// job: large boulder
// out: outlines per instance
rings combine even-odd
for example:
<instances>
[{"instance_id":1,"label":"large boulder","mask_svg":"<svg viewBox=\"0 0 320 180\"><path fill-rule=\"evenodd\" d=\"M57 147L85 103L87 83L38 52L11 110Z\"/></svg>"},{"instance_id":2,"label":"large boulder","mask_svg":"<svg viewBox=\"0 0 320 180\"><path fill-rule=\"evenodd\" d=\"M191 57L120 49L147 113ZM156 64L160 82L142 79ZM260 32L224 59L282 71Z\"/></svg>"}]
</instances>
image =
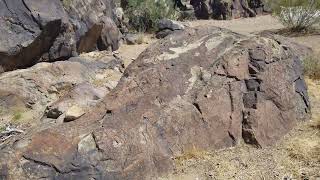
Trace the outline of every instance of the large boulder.
<instances>
[{"instance_id":1,"label":"large boulder","mask_svg":"<svg viewBox=\"0 0 320 180\"><path fill-rule=\"evenodd\" d=\"M129 65L119 83L99 104L75 121L42 130L29 132L25 137L16 139L13 144L5 147L1 150L0 162L4 162L0 171L9 179L37 178L64 179L154 179L167 173L174 169L174 158L187 152L196 150L200 151L225 148L238 145L240 140L261 148L273 144L294 127L296 123L308 118L310 110L307 92L303 77L300 58L290 47L285 45L285 39L279 41L272 38L259 36L249 37L241 35L222 29L210 27L198 27L178 32L159 41L151 46L140 55L138 59Z\"/></svg>"},{"instance_id":2,"label":"large boulder","mask_svg":"<svg viewBox=\"0 0 320 180\"><path fill-rule=\"evenodd\" d=\"M112 0L54 0L5 0L0 2L0 31L1 35L0 40L0 73L6 71L27 67L41 61L50 61L63 60L79 53L91 51L96 48L99 39L103 39L102 44L99 48L106 49L111 46L113 51L117 49L119 36L117 27L113 21L117 18L113 14L114 5Z\"/></svg>"}]
</instances>

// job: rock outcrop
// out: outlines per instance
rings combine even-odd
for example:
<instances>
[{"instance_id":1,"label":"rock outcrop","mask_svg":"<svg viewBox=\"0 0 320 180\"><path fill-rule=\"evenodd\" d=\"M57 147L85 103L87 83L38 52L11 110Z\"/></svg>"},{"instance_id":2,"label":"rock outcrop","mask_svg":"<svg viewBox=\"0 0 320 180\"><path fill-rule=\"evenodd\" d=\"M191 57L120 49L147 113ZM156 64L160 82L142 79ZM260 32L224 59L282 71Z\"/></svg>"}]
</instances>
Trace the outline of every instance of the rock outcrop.
<instances>
[{"instance_id":1,"label":"rock outcrop","mask_svg":"<svg viewBox=\"0 0 320 180\"><path fill-rule=\"evenodd\" d=\"M116 50L118 47L119 32L115 23L116 18L113 14L114 5L112 0L37 0L4 0L0 2L0 61L0 73L6 71L28 67L42 61L51 61L64 60L78 53L87 52L100 47L101 50L108 49Z\"/></svg>"},{"instance_id":2,"label":"rock outcrop","mask_svg":"<svg viewBox=\"0 0 320 180\"><path fill-rule=\"evenodd\" d=\"M257 15L264 14L262 13L266 12L266 7L265 9L266 3L262 0L232 0L234 1L228 0L191 0L190 3L194 8L195 14L197 18L202 19L208 19L210 16L215 19L227 19L245 17L253 17Z\"/></svg>"},{"instance_id":3,"label":"rock outcrop","mask_svg":"<svg viewBox=\"0 0 320 180\"><path fill-rule=\"evenodd\" d=\"M51 63L43 62L35 65L27 69L13 71L4 73L0 75L0 116L1 124L8 124L12 123L20 125L23 127L34 126L41 124L41 122L58 121L62 122L65 114L71 107L76 105L85 110L99 102L111 90L116 86L123 73L123 63L121 59L116 58L110 53L106 54L103 58L98 57L94 58L86 57L89 53L79 57L71 58L67 61L59 61ZM20 118L14 118L18 114Z\"/></svg>"},{"instance_id":4,"label":"rock outcrop","mask_svg":"<svg viewBox=\"0 0 320 180\"><path fill-rule=\"evenodd\" d=\"M126 70L118 85L95 107L75 121L31 132L15 141L1 150L0 163L5 162L0 169L5 179L35 179L39 178L58 179L155 179L174 169L173 158L192 150L205 150L218 149L235 146L242 140L257 147L265 147L274 143L295 126L297 122L308 118L310 109L307 92L302 73L301 62L296 53L282 40L260 36L248 37L222 29L210 27L199 27L194 29L186 29L165 38L152 45L144 52Z\"/></svg>"}]
</instances>

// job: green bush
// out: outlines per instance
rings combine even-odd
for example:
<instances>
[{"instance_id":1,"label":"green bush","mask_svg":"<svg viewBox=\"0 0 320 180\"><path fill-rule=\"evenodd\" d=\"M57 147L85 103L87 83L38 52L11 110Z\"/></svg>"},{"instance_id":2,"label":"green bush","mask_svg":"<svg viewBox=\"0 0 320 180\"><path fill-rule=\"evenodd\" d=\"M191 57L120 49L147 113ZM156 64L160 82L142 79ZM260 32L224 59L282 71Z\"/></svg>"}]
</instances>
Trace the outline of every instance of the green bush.
<instances>
[{"instance_id":1,"label":"green bush","mask_svg":"<svg viewBox=\"0 0 320 180\"><path fill-rule=\"evenodd\" d=\"M2 132L6 130L6 127L4 125L0 125L0 132Z\"/></svg>"},{"instance_id":2,"label":"green bush","mask_svg":"<svg viewBox=\"0 0 320 180\"><path fill-rule=\"evenodd\" d=\"M135 30L140 32L151 31L155 30L156 25L159 20L163 18L175 19L177 18L177 14L174 8L173 7L173 1L171 0L128 0L128 6L126 10L125 11L126 16L129 18L129 25Z\"/></svg>"},{"instance_id":3,"label":"green bush","mask_svg":"<svg viewBox=\"0 0 320 180\"><path fill-rule=\"evenodd\" d=\"M302 31L307 29L316 24L320 23L320 0L269 0L269 4L273 11L275 15L276 15L280 18L279 19L285 26L293 31Z\"/></svg>"},{"instance_id":4,"label":"green bush","mask_svg":"<svg viewBox=\"0 0 320 180\"><path fill-rule=\"evenodd\" d=\"M320 79L320 59L315 56L313 56L306 58L303 62L304 67L304 71L305 75L312 79Z\"/></svg>"}]
</instances>

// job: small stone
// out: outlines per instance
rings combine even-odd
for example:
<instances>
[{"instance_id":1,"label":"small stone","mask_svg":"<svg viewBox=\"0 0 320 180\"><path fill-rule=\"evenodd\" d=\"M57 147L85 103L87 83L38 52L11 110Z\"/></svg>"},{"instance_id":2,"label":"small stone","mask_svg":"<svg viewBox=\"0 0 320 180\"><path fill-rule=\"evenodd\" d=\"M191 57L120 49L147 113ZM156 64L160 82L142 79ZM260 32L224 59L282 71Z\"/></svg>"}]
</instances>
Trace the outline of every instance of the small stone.
<instances>
[{"instance_id":1,"label":"small stone","mask_svg":"<svg viewBox=\"0 0 320 180\"><path fill-rule=\"evenodd\" d=\"M67 110L64 120L64 122L68 122L73 121L79 118L86 113L84 111L81 107L77 106L73 106Z\"/></svg>"},{"instance_id":2,"label":"small stone","mask_svg":"<svg viewBox=\"0 0 320 180\"><path fill-rule=\"evenodd\" d=\"M178 30L183 30L185 29L184 25L180 22L168 19L162 19L158 22L158 26L159 30L169 29L173 31Z\"/></svg>"},{"instance_id":3,"label":"small stone","mask_svg":"<svg viewBox=\"0 0 320 180\"><path fill-rule=\"evenodd\" d=\"M156 33L156 38L159 39L164 38L169 35L173 33L174 33L174 31L169 29L165 29L163 30L162 30Z\"/></svg>"},{"instance_id":4,"label":"small stone","mask_svg":"<svg viewBox=\"0 0 320 180\"><path fill-rule=\"evenodd\" d=\"M46 114L47 118L56 119L61 115L63 114L61 110L57 107L51 108L52 107L47 107L47 111Z\"/></svg>"},{"instance_id":5,"label":"small stone","mask_svg":"<svg viewBox=\"0 0 320 180\"><path fill-rule=\"evenodd\" d=\"M128 45L132 45L137 44L138 40L138 35L136 34L128 33L125 37L126 42Z\"/></svg>"},{"instance_id":6,"label":"small stone","mask_svg":"<svg viewBox=\"0 0 320 180\"><path fill-rule=\"evenodd\" d=\"M115 54L119 54L119 52L118 51L114 51L111 53Z\"/></svg>"},{"instance_id":7,"label":"small stone","mask_svg":"<svg viewBox=\"0 0 320 180\"><path fill-rule=\"evenodd\" d=\"M93 134L90 134L86 136L82 139L80 141L78 144L78 152L81 154L85 154L96 149L96 144L94 139L92 135Z\"/></svg>"}]
</instances>

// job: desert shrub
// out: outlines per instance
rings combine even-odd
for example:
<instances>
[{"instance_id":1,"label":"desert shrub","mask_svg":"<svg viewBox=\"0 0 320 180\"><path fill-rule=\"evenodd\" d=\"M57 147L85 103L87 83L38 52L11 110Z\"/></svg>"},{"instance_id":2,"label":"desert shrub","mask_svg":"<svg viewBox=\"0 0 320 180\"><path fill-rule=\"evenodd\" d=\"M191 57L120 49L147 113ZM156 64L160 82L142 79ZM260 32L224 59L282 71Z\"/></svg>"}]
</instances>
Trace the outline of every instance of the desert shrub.
<instances>
[{"instance_id":1,"label":"desert shrub","mask_svg":"<svg viewBox=\"0 0 320 180\"><path fill-rule=\"evenodd\" d=\"M4 125L0 125L0 132L2 132L6 130L6 127Z\"/></svg>"},{"instance_id":2,"label":"desert shrub","mask_svg":"<svg viewBox=\"0 0 320 180\"><path fill-rule=\"evenodd\" d=\"M137 36L136 42L137 44L141 44L144 43L144 37L143 33L139 33Z\"/></svg>"},{"instance_id":3,"label":"desert shrub","mask_svg":"<svg viewBox=\"0 0 320 180\"><path fill-rule=\"evenodd\" d=\"M65 8L69 8L72 2L72 0L62 0L63 5Z\"/></svg>"},{"instance_id":4,"label":"desert shrub","mask_svg":"<svg viewBox=\"0 0 320 180\"><path fill-rule=\"evenodd\" d=\"M14 112L13 117L13 121L15 121L15 122L20 120L22 117L22 112L18 110Z\"/></svg>"},{"instance_id":5,"label":"desert shrub","mask_svg":"<svg viewBox=\"0 0 320 180\"><path fill-rule=\"evenodd\" d=\"M306 74L309 78L314 79L320 79L320 59L315 56L311 56L307 58L303 61L304 69L305 76Z\"/></svg>"},{"instance_id":6,"label":"desert shrub","mask_svg":"<svg viewBox=\"0 0 320 180\"><path fill-rule=\"evenodd\" d=\"M320 23L320 0L269 0L269 3L275 15L277 15L282 23L291 30L294 31L302 31L307 29L316 24Z\"/></svg>"},{"instance_id":7,"label":"desert shrub","mask_svg":"<svg viewBox=\"0 0 320 180\"><path fill-rule=\"evenodd\" d=\"M176 12L174 8L173 7L173 1L171 0L128 0L128 6L125 13L129 19L129 23L132 28L137 31L140 32L150 31L155 30L156 25L159 20L163 18L176 19Z\"/></svg>"}]
</instances>

